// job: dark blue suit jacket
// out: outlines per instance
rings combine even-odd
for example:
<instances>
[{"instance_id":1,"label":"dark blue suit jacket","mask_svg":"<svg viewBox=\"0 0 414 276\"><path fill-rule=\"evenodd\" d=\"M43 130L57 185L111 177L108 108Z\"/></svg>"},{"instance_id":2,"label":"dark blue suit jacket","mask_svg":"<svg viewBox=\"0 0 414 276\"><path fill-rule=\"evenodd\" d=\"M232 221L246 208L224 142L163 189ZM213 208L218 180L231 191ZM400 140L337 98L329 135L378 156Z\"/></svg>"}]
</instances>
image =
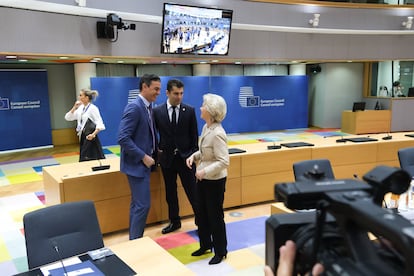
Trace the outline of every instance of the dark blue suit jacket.
<instances>
[{"instance_id":1,"label":"dark blue suit jacket","mask_svg":"<svg viewBox=\"0 0 414 276\"><path fill-rule=\"evenodd\" d=\"M151 156L152 154L153 146L150 121L147 108L142 99L138 96L135 100L126 106L120 123L118 137L118 142L121 148L121 152L120 171L126 174L137 177L141 177L150 172L150 168L146 167L142 160L145 154Z\"/></svg>"}]
</instances>

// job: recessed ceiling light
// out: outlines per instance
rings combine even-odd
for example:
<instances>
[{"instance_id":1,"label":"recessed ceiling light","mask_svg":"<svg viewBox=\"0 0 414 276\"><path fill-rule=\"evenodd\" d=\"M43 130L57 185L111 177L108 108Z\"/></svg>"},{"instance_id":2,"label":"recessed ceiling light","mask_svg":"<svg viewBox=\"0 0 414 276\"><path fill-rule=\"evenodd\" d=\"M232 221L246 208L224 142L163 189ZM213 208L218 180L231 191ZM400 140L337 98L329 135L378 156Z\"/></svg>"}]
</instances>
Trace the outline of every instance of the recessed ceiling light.
<instances>
[{"instance_id":1,"label":"recessed ceiling light","mask_svg":"<svg viewBox=\"0 0 414 276\"><path fill-rule=\"evenodd\" d=\"M29 60L25 59L20 59L17 61L22 62L27 62Z\"/></svg>"},{"instance_id":2,"label":"recessed ceiling light","mask_svg":"<svg viewBox=\"0 0 414 276\"><path fill-rule=\"evenodd\" d=\"M93 59L91 60L90 61L90 62L95 63L99 62L97 61L99 60Z\"/></svg>"},{"instance_id":3,"label":"recessed ceiling light","mask_svg":"<svg viewBox=\"0 0 414 276\"><path fill-rule=\"evenodd\" d=\"M219 62L219 60L212 60L211 62L215 63Z\"/></svg>"},{"instance_id":4,"label":"recessed ceiling light","mask_svg":"<svg viewBox=\"0 0 414 276\"><path fill-rule=\"evenodd\" d=\"M59 57L59 59L68 59L70 58L66 56L63 56Z\"/></svg>"},{"instance_id":5,"label":"recessed ceiling light","mask_svg":"<svg viewBox=\"0 0 414 276\"><path fill-rule=\"evenodd\" d=\"M235 64L241 64L241 62L240 61L236 61Z\"/></svg>"},{"instance_id":6,"label":"recessed ceiling light","mask_svg":"<svg viewBox=\"0 0 414 276\"><path fill-rule=\"evenodd\" d=\"M4 57L7 59L15 59L18 57L14 55L8 55Z\"/></svg>"},{"instance_id":7,"label":"recessed ceiling light","mask_svg":"<svg viewBox=\"0 0 414 276\"><path fill-rule=\"evenodd\" d=\"M118 60L117 63L124 63L124 61L120 60Z\"/></svg>"},{"instance_id":8,"label":"recessed ceiling light","mask_svg":"<svg viewBox=\"0 0 414 276\"><path fill-rule=\"evenodd\" d=\"M93 60L100 61L102 59L98 57L94 57Z\"/></svg>"},{"instance_id":9,"label":"recessed ceiling light","mask_svg":"<svg viewBox=\"0 0 414 276\"><path fill-rule=\"evenodd\" d=\"M166 61L161 61L162 65L163 64L169 63Z\"/></svg>"},{"instance_id":10,"label":"recessed ceiling light","mask_svg":"<svg viewBox=\"0 0 414 276\"><path fill-rule=\"evenodd\" d=\"M202 64L206 64L208 62L204 61L201 61L198 63Z\"/></svg>"}]
</instances>

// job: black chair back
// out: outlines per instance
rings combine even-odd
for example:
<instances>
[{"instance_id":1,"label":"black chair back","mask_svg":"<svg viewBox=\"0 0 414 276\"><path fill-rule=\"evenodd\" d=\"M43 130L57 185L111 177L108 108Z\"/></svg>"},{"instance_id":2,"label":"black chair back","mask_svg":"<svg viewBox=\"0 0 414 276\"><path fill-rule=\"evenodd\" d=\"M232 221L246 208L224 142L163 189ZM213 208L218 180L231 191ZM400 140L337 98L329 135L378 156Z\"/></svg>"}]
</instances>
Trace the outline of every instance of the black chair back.
<instances>
[{"instance_id":1,"label":"black chair back","mask_svg":"<svg viewBox=\"0 0 414 276\"><path fill-rule=\"evenodd\" d=\"M312 160L309 160L297 162L293 164L293 168L295 180L296 181L308 179L318 180L327 179L335 179L332 167L330 161L327 159L316 159Z\"/></svg>"},{"instance_id":2,"label":"black chair back","mask_svg":"<svg viewBox=\"0 0 414 276\"><path fill-rule=\"evenodd\" d=\"M414 177L414 147L409 147L411 148L406 148L400 149L398 150L398 154L400 166L403 170L407 171L411 176L412 177Z\"/></svg>"},{"instance_id":3,"label":"black chair back","mask_svg":"<svg viewBox=\"0 0 414 276\"><path fill-rule=\"evenodd\" d=\"M90 250L100 249L104 246L102 235L99 225L94 204L92 201L80 201L60 204L46 207L38 210L33 211L24 215L23 219L28 265L29 269L35 268L56 261L84 253Z\"/></svg>"}]
</instances>

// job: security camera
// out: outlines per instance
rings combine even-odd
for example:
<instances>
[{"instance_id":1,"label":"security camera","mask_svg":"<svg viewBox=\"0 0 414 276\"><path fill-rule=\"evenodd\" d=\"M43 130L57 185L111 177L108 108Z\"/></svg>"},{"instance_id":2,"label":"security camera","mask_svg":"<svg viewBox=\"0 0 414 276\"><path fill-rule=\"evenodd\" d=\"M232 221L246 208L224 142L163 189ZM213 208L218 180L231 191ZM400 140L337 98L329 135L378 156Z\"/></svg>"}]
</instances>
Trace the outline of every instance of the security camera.
<instances>
[{"instance_id":1,"label":"security camera","mask_svg":"<svg viewBox=\"0 0 414 276\"><path fill-rule=\"evenodd\" d=\"M111 13L107 15L106 21L98 21L97 24L97 37L100 38L104 38L108 39L112 42L116 42L118 38L118 31L121 30L135 30L137 25L133 24L124 23L120 17L114 13Z\"/></svg>"}]
</instances>

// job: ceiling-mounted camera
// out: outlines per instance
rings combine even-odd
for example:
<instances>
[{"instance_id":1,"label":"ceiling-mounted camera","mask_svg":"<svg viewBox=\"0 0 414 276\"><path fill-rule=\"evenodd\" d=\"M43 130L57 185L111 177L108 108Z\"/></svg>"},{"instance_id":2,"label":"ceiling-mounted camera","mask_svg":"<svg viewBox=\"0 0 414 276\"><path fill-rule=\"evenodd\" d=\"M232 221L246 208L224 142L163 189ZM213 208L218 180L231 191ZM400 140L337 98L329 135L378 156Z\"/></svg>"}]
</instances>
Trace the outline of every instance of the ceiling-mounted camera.
<instances>
[{"instance_id":1,"label":"ceiling-mounted camera","mask_svg":"<svg viewBox=\"0 0 414 276\"><path fill-rule=\"evenodd\" d=\"M111 13L107 15L106 21L98 21L97 24L97 37L100 38L108 39L112 42L113 42L117 41L118 37L118 31L121 30L133 30L137 29L135 24L124 23L122 20L118 15L114 13Z\"/></svg>"}]
</instances>

